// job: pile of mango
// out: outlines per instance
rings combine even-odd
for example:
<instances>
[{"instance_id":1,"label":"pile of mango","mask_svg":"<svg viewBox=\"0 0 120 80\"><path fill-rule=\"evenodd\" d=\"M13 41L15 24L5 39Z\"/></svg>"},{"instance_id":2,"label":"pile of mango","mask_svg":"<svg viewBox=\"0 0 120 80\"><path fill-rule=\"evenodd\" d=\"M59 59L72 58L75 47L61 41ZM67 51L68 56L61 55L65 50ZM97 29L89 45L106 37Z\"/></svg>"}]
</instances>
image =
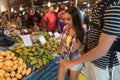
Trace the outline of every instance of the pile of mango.
<instances>
[{"instance_id":1,"label":"pile of mango","mask_svg":"<svg viewBox=\"0 0 120 80\"><path fill-rule=\"evenodd\" d=\"M31 72L31 68L27 68L26 64L24 63L22 58L19 58L15 56L13 52L9 51L1 51L0 49L0 80L19 80L23 78L25 76L29 75Z\"/></svg>"},{"instance_id":2,"label":"pile of mango","mask_svg":"<svg viewBox=\"0 0 120 80\"><path fill-rule=\"evenodd\" d=\"M13 39L18 43L22 42L22 38L17 34L12 34L11 37Z\"/></svg>"},{"instance_id":3,"label":"pile of mango","mask_svg":"<svg viewBox=\"0 0 120 80\"><path fill-rule=\"evenodd\" d=\"M41 32L37 32L30 35L32 36L36 36L43 35L47 41L50 39L50 35L46 32L42 31ZM18 43L23 42L22 38L17 34L11 34L11 38L13 39Z\"/></svg>"},{"instance_id":4,"label":"pile of mango","mask_svg":"<svg viewBox=\"0 0 120 80\"><path fill-rule=\"evenodd\" d=\"M24 44L21 44L17 46L10 49L11 51L15 53L15 55L22 58L24 62L26 62L30 63L31 66L36 66L34 67L39 68L47 64L56 57L52 55L56 54L56 51L58 51L58 45L54 42L56 41L52 40L50 41L45 43L44 45L39 42L37 42L31 46L27 47L24 46Z\"/></svg>"}]
</instances>

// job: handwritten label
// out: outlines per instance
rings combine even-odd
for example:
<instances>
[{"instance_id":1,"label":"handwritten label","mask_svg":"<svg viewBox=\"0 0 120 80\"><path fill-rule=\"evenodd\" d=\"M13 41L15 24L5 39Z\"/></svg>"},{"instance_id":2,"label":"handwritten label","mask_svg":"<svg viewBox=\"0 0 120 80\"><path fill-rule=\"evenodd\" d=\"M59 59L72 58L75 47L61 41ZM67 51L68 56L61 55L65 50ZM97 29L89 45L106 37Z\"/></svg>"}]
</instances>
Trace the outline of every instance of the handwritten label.
<instances>
[{"instance_id":1,"label":"handwritten label","mask_svg":"<svg viewBox=\"0 0 120 80\"><path fill-rule=\"evenodd\" d=\"M48 32L49 35L52 36L53 36L53 33L52 32Z\"/></svg>"},{"instance_id":2,"label":"handwritten label","mask_svg":"<svg viewBox=\"0 0 120 80\"><path fill-rule=\"evenodd\" d=\"M54 35L56 38L60 37L60 34L57 32L55 32Z\"/></svg>"},{"instance_id":3,"label":"handwritten label","mask_svg":"<svg viewBox=\"0 0 120 80\"><path fill-rule=\"evenodd\" d=\"M45 44L46 42L46 40L44 36L40 35L39 38L39 39L41 43L41 44Z\"/></svg>"},{"instance_id":4,"label":"handwritten label","mask_svg":"<svg viewBox=\"0 0 120 80\"><path fill-rule=\"evenodd\" d=\"M21 36L25 46L32 46L32 40L30 35L19 35Z\"/></svg>"}]
</instances>

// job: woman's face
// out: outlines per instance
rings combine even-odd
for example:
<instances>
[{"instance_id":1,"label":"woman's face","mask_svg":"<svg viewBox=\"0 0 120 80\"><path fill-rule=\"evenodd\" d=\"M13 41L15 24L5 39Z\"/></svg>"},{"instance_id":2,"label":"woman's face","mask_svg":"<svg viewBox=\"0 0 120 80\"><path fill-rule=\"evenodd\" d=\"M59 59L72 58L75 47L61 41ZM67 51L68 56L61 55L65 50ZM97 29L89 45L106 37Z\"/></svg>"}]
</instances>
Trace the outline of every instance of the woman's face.
<instances>
[{"instance_id":1,"label":"woman's face","mask_svg":"<svg viewBox=\"0 0 120 80\"><path fill-rule=\"evenodd\" d=\"M64 15L64 19L66 26L71 27L73 26L72 20L72 16L68 13L65 13Z\"/></svg>"}]
</instances>

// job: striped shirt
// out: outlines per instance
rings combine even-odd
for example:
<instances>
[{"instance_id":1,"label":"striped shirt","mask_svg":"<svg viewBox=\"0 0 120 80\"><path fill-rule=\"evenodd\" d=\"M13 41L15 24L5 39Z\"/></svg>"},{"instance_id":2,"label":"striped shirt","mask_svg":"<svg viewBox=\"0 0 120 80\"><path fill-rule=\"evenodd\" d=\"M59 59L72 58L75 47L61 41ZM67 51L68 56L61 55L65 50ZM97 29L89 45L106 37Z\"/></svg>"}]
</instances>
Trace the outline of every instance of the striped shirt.
<instances>
[{"instance_id":1,"label":"striped shirt","mask_svg":"<svg viewBox=\"0 0 120 80\"><path fill-rule=\"evenodd\" d=\"M108 35L113 35L117 36L117 39L115 40L120 39L120 0L117 1L119 2L115 2L109 6L107 8L104 12L103 16L103 20L104 22L102 30L101 30L99 26L98 28L99 23L98 22L99 19L97 19L103 15L101 14L100 13L101 9L105 8L104 7L104 5L106 5L108 1L109 0L102 0L102 2L97 4L100 4L98 5L100 6L96 5L94 8L91 14L91 22L95 24L93 25L95 26L91 25L91 29L89 33L88 44L88 50L90 50L97 46L98 45L98 41L101 33L110 34ZM110 49L105 57L104 55L102 58L97 59L91 62L95 65L100 68L104 69L109 66L110 62ZM119 63L117 56L114 51L114 55L115 54L113 58L114 58L113 61L113 66L118 65Z\"/></svg>"}]
</instances>

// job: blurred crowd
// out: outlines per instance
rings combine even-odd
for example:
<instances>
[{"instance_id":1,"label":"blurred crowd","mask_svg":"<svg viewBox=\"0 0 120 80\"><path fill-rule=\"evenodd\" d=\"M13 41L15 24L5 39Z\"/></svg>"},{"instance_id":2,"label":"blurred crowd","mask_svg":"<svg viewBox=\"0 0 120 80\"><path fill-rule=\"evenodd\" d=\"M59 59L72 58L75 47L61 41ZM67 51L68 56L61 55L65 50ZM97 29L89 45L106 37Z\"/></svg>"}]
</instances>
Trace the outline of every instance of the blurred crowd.
<instances>
[{"instance_id":1,"label":"blurred crowd","mask_svg":"<svg viewBox=\"0 0 120 80\"><path fill-rule=\"evenodd\" d=\"M15 12L10 13L10 16L8 16L7 12L4 12L0 13L0 27L7 27L6 24L8 24L9 21L11 23L17 25L21 28L26 28L31 29L36 31L40 31L44 30L53 32L55 31L59 31L57 32L62 33L63 29L64 25L65 27L64 16L65 8L63 5L58 12L55 12L55 10L53 6L50 7L49 7L47 12L45 13L40 14L42 13L38 10L34 10L36 11L34 12L31 10L27 10L27 11L23 13L19 13ZM88 12L79 9L80 11L81 16L83 25L83 27L85 30L86 31L90 29L89 26L89 17Z\"/></svg>"}]
</instances>

